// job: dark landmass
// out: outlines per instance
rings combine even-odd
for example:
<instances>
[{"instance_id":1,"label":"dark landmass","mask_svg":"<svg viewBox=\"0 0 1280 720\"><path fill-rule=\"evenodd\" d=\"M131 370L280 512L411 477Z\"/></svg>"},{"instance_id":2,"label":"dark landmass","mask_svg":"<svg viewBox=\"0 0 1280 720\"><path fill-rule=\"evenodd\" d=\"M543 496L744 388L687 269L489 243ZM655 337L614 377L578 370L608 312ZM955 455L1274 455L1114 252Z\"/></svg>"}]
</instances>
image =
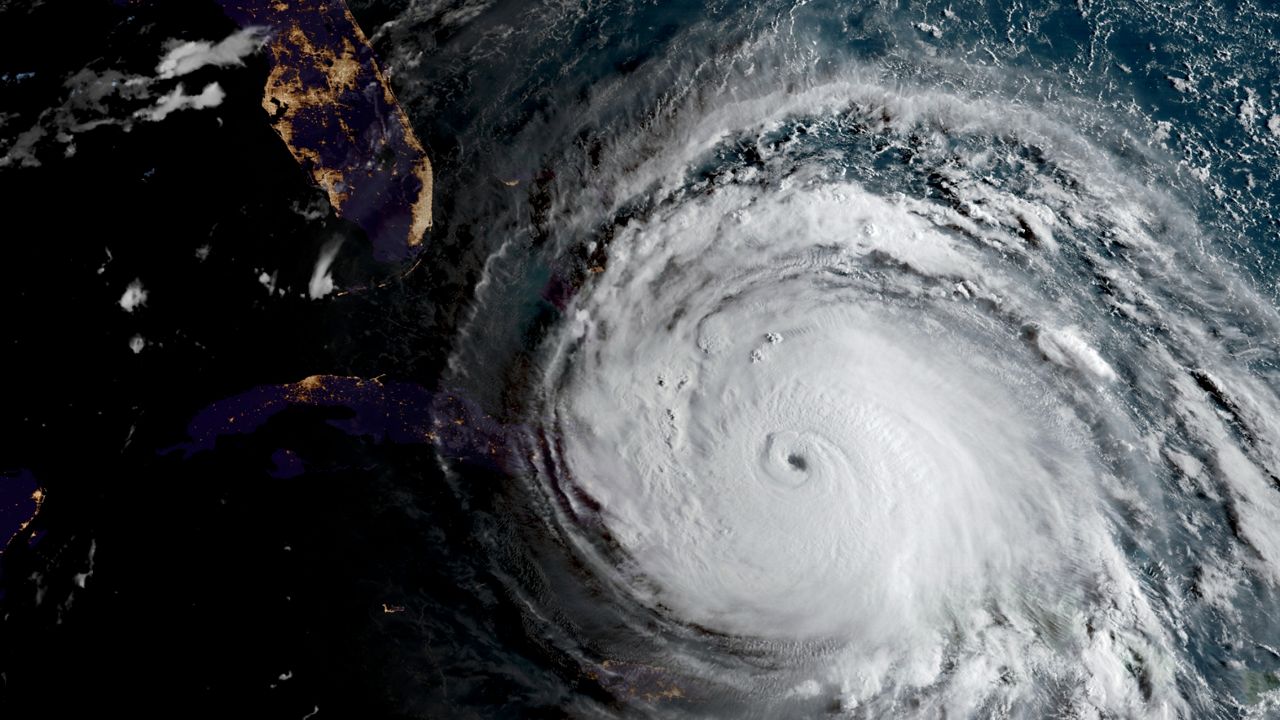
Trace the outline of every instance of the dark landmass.
<instances>
[{"instance_id":1,"label":"dark landmass","mask_svg":"<svg viewBox=\"0 0 1280 720\"><path fill-rule=\"evenodd\" d=\"M26 469L0 475L0 540L5 540L4 545L0 545L0 557L7 545L18 543L33 544L38 538L29 529L43 499L43 492L36 478ZM3 567L0 565L0 598L3 598Z\"/></svg>"},{"instance_id":2,"label":"dark landmass","mask_svg":"<svg viewBox=\"0 0 1280 720\"><path fill-rule=\"evenodd\" d=\"M380 68L367 39L342 0L305 0L285 3L274 0L219 0L220 5L241 27L264 26L270 29L270 67L261 103L271 119L272 126L296 160L325 192L333 209L366 231L374 246L375 257L386 262L412 257L432 223L432 165Z\"/></svg>"},{"instance_id":3,"label":"dark landmass","mask_svg":"<svg viewBox=\"0 0 1280 720\"><path fill-rule=\"evenodd\" d=\"M10 230L0 261L13 277L0 288L8 314L5 329L6 403L0 418L0 502L14 510L0 519L0 541L28 523L0 557L0 717L234 717L248 712L276 717L396 717L406 696L441 715L449 707L436 666L473 637L462 617L487 617L496 626L518 617L478 600L478 585L500 586L475 569L476 587L460 588L454 573L469 561L448 552L471 531L442 480L431 444L380 444L331 426L341 410L294 404L250 434L225 437L210 452L157 454L186 441L189 421L212 402L263 384L283 384L316 374L431 378L445 351L429 316L387 327L418 289L402 278L364 293L313 302L304 292L323 247L344 240L333 270L338 280L386 275L385 265L367 256L366 230L351 216L310 210L329 206L276 133L261 103L275 61L268 51L245 57L243 66L204 68L182 78L190 89L218 82L227 97L217 108L174 113L163 121L103 126L75 135L73 156L51 137L33 165L0 168L0 186ZM0 78L0 121L5 139L36 124L45 109L62 106L78 73L151 76L167 42L224 39L239 28L213 0L184 3L49 0L43 3L0 2ZM359 198L421 197L421 177ZM411 210L405 204L398 239L380 224L386 247L408 248ZM140 279L147 301L129 312L119 304L126 287ZM424 621L440 645L423 650ZM35 489L44 500L33 519ZM469 691L455 680L450 695Z\"/></svg>"},{"instance_id":4,"label":"dark landmass","mask_svg":"<svg viewBox=\"0 0 1280 720\"><path fill-rule=\"evenodd\" d=\"M163 452L183 451L184 457L215 449L220 438L257 432L273 418L292 408L321 408L338 411L327 416L326 424L351 436L365 438L375 443L410 444L434 444L444 458L495 465L506 461L508 452L507 429L467 399L451 392L429 392L418 384L318 374L293 383L261 386L215 402L200 411L188 425L189 440ZM280 472L299 472L303 462L295 450L283 448L272 455Z\"/></svg>"}]
</instances>

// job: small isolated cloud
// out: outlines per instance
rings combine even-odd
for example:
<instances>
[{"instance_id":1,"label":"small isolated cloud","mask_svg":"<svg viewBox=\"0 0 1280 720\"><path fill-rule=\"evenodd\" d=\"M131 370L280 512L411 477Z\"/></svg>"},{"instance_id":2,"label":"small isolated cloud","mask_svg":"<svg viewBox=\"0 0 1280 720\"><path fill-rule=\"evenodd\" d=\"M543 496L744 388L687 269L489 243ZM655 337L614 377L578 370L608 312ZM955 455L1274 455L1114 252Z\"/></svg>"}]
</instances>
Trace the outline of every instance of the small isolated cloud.
<instances>
[{"instance_id":1,"label":"small isolated cloud","mask_svg":"<svg viewBox=\"0 0 1280 720\"><path fill-rule=\"evenodd\" d=\"M145 305L148 295L147 291L143 287L140 279L136 279L130 283L119 301L119 305L127 312L132 312L138 307Z\"/></svg>"},{"instance_id":2,"label":"small isolated cloud","mask_svg":"<svg viewBox=\"0 0 1280 720\"><path fill-rule=\"evenodd\" d=\"M1059 329L1041 329L1037 338L1037 345L1048 360L1063 367L1074 369L1103 381L1109 382L1117 379L1117 375L1113 368L1103 359L1099 353L1082 338L1078 329L1073 327Z\"/></svg>"},{"instance_id":3,"label":"small isolated cloud","mask_svg":"<svg viewBox=\"0 0 1280 720\"><path fill-rule=\"evenodd\" d=\"M151 121L161 121L171 113L184 109L201 109L218 106L225 98L225 93L217 82L207 84L199 95L187 95L183 86L179 84L174 90L160 97L157 101L155 106L137 111L135 115Z\"/></svg>"},{"instance_id":4,"label":"small isolated cloud","mask_svg":"<svg viewBox=\"0 0 1280 720\"><path fill-rule=\"evenodd\" d=\"M94 559L96 552L96 539L91 541L88 553L87 564L87 568L85 572L77 573L73 576L73 581L77 587L83 589L86 585L86 581L91 578L94 572Z\"/></svg>"},{"instance_id":5,"label":"small isolated cloud","mask_svg":"<svg viewBox=\"0 0 1280 720\"><path fill-rule=\"evenodd\" d=\"M156 68L159 78L166 79L182 76L209 65L218 66L242 65L244 58L260 49L268 36L268 29L254 26L236 32L216 44L205 41L184 42L173 44L162 58Z\"/></svg>"},{"instance_id":6,"label":"small isolated cloud","mask_svg":"<svg viewBox=\"0 0 1280 720\"><path fill-rule=\"evenodd\" d=\"M134 335L129 342L129 347L135 354L139 354L146 346L146 340L140 335Z\"/></svg>"},{"instance_id":7,"label":"small isolated cloud","mask_svg":"<svg viewBox=\"0 0 1280 720\"><path fill-rule=\"evenodd\" d=\"M262 271L258 277L258 282L266 288L269 294L275 294L277 287L277 283L278 273L267 273L266 271Z\"/></svg>"},{"instance_id":8,"label":"small isolated cloud","mask_svg":"<svg viewBox=\"0 0 1280 720\"><path fill-rule=\"evenodd\" d=\"M308 286L308 294L311 299L320 299L333 291L335 286L330 270L332 264L342 244L343 239L339 238L328 243L321 249L319 257Z\"/></svg>"}]
</instances>

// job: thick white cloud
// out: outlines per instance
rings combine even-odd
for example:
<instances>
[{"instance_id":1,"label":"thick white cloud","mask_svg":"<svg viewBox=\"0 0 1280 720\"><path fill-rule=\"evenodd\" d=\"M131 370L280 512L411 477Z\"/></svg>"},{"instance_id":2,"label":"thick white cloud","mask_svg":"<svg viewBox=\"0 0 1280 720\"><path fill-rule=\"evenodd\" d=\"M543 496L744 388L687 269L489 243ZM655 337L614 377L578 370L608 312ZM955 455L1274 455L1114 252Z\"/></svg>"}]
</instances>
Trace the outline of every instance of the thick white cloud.
<instances>
[{"instance_id":1,"label":"thick white cloud","mask_svg":"<svg viewBox=\"0 0 1280 720\"><path fill-rule=\"evenodd\" d=\"M137 308L146 304L148 293L143 287L140 279L137 279L129 284L119 301L119 305L127 312L132 312Z\"/></svg>"},{"instance_id":2,"label":"thick white cloud","mask_svg":"<svg viewBox=\"0 0 1280 720\"><path fill-rule=\"evenodd\" d=\"M182 76L209 65L222 67L243 64L243 58L254 53L262 46L268 35L267 28L252 26L238 31L215 44L207 41L192 41L173 44L162 58L156 68L159 79L167 79Z\"/></svg>"},{"instance_id":3,"label":"thick white cloud","mask_svg":"<svg viewBox=\"0 0 1280 720\"><path fill-rule=\"evenodd\" d=\"M1113 368L1101 357L1099 353L1082 338L1077 328L1064 328L1062 329L1042 329L1037 338L1037 346L1049 361L1061 366L1078 370L1102 381L1112 381L1118 378Z\"/></svg>"},{"instance_id":4,"label":"thick white cloud","mask_svg":"<svg viewBox=\"0 0 1280 720\"><path fill-rule=\"evenodd\" d=\"M214 107L221 104L226 94L216 82L208 84L198 95L187 95L183 86L179 84L174 90L158 99L154 107L137 111L135 115L151 121L161 121L171 113L184 109L200 109Z\"/></svg>"}]
</instances>

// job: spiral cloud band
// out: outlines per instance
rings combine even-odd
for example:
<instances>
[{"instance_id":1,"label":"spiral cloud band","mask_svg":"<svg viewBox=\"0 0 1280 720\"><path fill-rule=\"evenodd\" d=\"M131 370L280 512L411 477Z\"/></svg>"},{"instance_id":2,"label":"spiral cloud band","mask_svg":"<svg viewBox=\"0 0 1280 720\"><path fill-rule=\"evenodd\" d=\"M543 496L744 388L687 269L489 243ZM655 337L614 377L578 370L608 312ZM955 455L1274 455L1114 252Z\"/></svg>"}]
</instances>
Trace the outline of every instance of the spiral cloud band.
<instances>
[{"instance_id":1,"label":"spiral cloud band","mask_svg":"<svg viewBox=\"0 0 1280 720\"><path fill-rule=\"evenodd\" d=\"M614 628L570 652L625 655L668 673L689 692L731 694L762 717L836 712L858 717L1200 717L1241 711L1211 667L1225 662L1242 676L1280 637L1264 618L1280 577L1280 407L1274 387L1276 307L1224 258L1178 187L1159 182L1171 161L1157 150L1084 130L1055 102L1012 103L998 79L979 73L947 89L847 62L819 71L782 30L744 44L724 67L692 69L653 111L585 157L566 156L553 183L551 257L587 257L590 268L541 338L523 393L518 475L565 565L617 608ZM461 385L474 352L519 272L507 245L491 258L473 320L454 358ZM545 617L586 612L571 602L540 597ZM1232 661L1203 656L1205 642L1235 648Z\"/></svg>"}]
</instances>

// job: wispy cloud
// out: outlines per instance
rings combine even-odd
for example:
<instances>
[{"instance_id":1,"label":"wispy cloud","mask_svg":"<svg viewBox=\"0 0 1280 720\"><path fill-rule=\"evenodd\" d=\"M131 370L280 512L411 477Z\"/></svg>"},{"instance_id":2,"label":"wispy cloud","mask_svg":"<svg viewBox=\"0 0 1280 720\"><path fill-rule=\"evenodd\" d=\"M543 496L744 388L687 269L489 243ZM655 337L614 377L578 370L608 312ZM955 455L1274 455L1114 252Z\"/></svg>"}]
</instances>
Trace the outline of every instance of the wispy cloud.
<instances>
[{"instance_id":1,"label":"wispy cloud","mask_svg":"<svg viewBox=\"0 0 1280 720\"><path fill-rule=\"evenodd\" d=\"M335 284L330 270L333 262L342 244L342 239L338 238L329 242L321 249L319 257L308 286L308 294L311 299L319 299L334 291Z\"/></svg>"},{"instance_id":2,"label":"wispy cloud","mask_svg":"<svg viewBox=\"0 0 1280 720\"><path fill-rule=\"evenodd\" d=\"M137 121L161 121L177 110L211 108L220 105L226 95L217 82L207 83L199 94L189 95L182 84L174 84L169 81L208 66L221 67L242 64L244 58L260 49L268 34L264 28L251 27L236 32L218 42L170 40L156 67L156 76L132 75L113 68L101 69L86 67L69 76L63 83L65 93L60 104L43 110L33 124L6 139L0 139L0 166L36 167L41 164L39 154L51 139L63 143L65 155L73 155L75 135L105 125L121 126L127 130Z\"/></svg>"}]
</instances>

